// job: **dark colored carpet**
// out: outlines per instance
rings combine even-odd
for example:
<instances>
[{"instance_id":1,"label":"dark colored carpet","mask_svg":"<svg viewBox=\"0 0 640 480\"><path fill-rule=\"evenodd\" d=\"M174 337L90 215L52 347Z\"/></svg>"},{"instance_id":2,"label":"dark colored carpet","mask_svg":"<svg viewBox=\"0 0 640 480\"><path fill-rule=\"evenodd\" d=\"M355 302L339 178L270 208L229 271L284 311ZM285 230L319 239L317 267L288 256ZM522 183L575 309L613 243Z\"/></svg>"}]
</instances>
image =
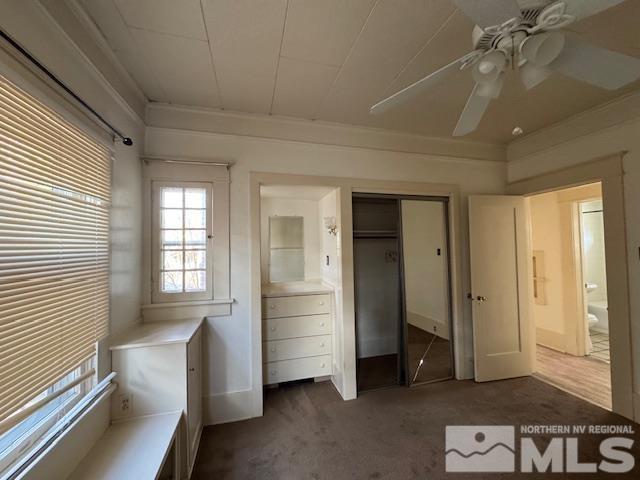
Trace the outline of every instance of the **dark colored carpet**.
<instances>
[{"instance_id":1,"label":"dark colored carpet","mask_svg":"<svg viewBox=\"0 0 640 480\"><path fill-rule=\"evenodd\" d=\"M481 479L542 478L542 474L445 474L445 425L517 425L549 424L556 425L579 424L629 424L625 419L575 397L533 378L532 377L480 384L469 381L448 381L412 388L401 387L370 392L353 401L342 401L329 382L299 384L266 391L264 417L204 428L192 479L320 480L365 479ZM579 438L580 461L599 461L598 446L604 436L584 435ZM593 474L551 475L550 478L606 478L605 473ZM632 473L608 475L612 478L640 479L640 465ZM636 430L634 452L640 464L640 426L633 424ZM540 436L546 444L551 437Z\"/></svg>"}]
</instances>

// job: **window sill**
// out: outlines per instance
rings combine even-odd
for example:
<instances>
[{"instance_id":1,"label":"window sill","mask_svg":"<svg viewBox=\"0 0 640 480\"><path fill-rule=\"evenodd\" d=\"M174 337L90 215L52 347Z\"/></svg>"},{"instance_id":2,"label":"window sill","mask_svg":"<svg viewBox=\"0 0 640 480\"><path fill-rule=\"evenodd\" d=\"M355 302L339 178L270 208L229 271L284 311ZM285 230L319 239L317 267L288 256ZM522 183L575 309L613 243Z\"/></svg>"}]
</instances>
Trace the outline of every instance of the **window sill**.
<instances>
[{"instance_id":1,"label":"window sill","mask_svg":"<svg viewBox=\"0 0 640 480\"><path fill-rule=\"evenodd\" d=\"M214 300L176 302L158 303L141 305L143 321L148 322L168 320L175 320L189 318L199 318L221 316L229 316L231 313L231 306L235 299L216 299Z\"/></svg>"}]
</instances>

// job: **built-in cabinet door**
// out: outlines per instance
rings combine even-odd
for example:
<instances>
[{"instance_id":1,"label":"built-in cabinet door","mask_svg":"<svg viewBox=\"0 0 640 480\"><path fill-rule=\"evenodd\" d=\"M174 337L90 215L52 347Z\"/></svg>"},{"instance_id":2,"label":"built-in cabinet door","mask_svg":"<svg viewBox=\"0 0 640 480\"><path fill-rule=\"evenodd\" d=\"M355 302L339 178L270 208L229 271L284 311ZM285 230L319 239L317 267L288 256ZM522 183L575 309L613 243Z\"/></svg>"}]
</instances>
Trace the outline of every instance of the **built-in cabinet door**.
<instances>
[{"instance_id":1,"label":"built-in cabinet door","mask_svg":"<svg viewBox=\"0 0 640 480\"><path fill-rule=\"evenodd\" d=\"M201 387L202 383L201 364L201 329L199 329L188 344L187 349L187 411L189 459L190 466L193 463L197 448L202 421L202 394Z\"/></svg>"}]
</instances>

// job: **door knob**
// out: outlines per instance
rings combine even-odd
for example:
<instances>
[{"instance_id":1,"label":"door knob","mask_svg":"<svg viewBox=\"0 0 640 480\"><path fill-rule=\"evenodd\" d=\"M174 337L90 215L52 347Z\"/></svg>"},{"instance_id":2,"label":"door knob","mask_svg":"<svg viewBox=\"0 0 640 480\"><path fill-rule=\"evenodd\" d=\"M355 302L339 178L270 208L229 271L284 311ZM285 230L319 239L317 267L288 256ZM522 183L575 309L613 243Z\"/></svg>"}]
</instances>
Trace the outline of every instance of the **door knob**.
<instances>
[{"instance_id":1,"label":"door knob","mask_svg":"<svg viewBox=\"0 0 640 480\"><path fill-rule=\"evenodd\" d=\"M483 296L477 296L476 299L478 302L483 302L487 300L487 298Z\"/></svg>"}]
</instances>

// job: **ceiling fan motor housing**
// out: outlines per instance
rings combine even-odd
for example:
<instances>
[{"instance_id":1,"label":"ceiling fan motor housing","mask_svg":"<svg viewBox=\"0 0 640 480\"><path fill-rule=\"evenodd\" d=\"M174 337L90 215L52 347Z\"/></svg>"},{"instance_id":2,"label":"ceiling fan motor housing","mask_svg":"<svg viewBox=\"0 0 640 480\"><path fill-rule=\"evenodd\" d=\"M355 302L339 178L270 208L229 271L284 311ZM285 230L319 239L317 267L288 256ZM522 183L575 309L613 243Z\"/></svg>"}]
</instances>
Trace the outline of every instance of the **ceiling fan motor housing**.
<instances>
[{"instance_id":1,"label":"ceiling fan motor housing","mask_svg":"<svg viewBox=\"0 0 640 480\"><path fill-rule=\"evenodd\" d=\"M521 17L515 20L508 22L504 25L498 25L484 29L476 25L472 32L472 42L474 49L487 51L496 48L510 48L508 44L512 43L511 36L513 34L517 36L516 46L520 44L528 35L527 31L536 25L540 14L556 3L562 3L548 0L518 0L521 12Z\"/></svg>"}]
</instances>

